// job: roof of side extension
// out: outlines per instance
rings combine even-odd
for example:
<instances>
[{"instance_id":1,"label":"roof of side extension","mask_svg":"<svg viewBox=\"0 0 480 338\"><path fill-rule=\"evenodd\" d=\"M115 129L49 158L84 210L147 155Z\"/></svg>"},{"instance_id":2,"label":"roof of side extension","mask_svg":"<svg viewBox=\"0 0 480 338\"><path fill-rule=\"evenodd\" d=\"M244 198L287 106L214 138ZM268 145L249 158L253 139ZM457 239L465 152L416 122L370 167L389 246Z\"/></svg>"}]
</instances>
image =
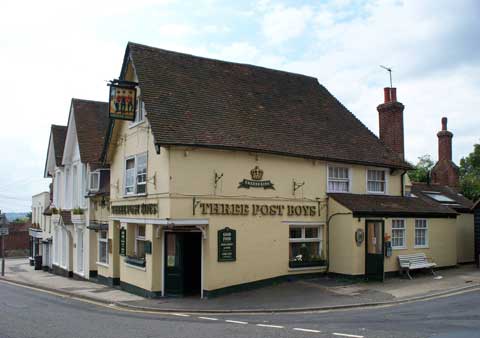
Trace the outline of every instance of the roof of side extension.
<instances>
[{"instance_id":1,"label":"roof of side extension","mask_svg":"<svg viewBox=\"0 0 480 338\"><path fill-rule=\"evenodd\" d=\"M221 61L159 49L129 42L126 52L123 67L125 71L128 60L132 61L137 75L148 117L156 143L164 146L180 145L256 151L284 155L397 168L409 168L408 164L386 146L324 87L318 83L317 78L249 65Z\"/></svg>"},{"instance_id":2,"label":"roof of side extension","mask_svg":"<svg viewBox=\"0 0 480 338\"><path fill-rule=\"evenodd\" d=\"M452 209L437 203L429 203L420 198L410 197L379 195L345 194L346 193L332 193L328 195L348 209L352 211L354 217L382 216L385 217L456 217L457 213Z\"/></svg>"},{"instance_id":3,"label":"roof of side extension","mask_svg":"<svg viewBox=\"0 0 480 338\"><path fill-rule=\"evenodd\" d=\"M432 184L422 183L413 182L411 190L412 193L428 202L440 203L446 206L448 206L460 212L470 212L473 206L473 202L461 194L456 190L450 187L436 184ZM448 199L443 203L438 201L433 198L437 195L442 195Z\"/></svg>"}]
</instances>

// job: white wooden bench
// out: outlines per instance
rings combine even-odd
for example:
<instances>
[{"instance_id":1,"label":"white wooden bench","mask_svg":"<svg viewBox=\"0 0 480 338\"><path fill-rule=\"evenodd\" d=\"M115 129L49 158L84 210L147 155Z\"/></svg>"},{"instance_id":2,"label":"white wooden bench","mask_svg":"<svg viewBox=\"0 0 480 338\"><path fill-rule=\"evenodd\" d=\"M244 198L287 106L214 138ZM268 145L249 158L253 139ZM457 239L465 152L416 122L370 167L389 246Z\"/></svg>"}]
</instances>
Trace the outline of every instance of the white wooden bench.
<instances>
[{"instance_id":1,"label":"white wooden bench","mask_svg":"<svg viewBox=\"0 0 480 338\"><path fill-rule=\"evenodd\" d=\"M430 269L433 275L436 275L433 269L437 264L433 262L429 262L425 254L423 253L416 253L414 254L398 255L398 259L400 267L400 272L406 274L411 280L412 278L409 272L410 270L421 269Z\"/></svg>"}]
</instances>

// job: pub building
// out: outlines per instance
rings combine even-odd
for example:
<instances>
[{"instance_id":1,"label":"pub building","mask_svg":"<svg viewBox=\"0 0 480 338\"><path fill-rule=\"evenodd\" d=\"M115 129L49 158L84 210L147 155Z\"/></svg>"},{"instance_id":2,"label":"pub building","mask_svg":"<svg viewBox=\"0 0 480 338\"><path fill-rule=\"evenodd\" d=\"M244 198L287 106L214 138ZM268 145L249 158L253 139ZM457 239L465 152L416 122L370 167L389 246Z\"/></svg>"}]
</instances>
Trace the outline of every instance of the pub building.
<instances>
[{"instance_id":1,"label":"pub building","mask_svg":"<svg viewBox=\"0 0 480 338\"><path fill-rule=\"evenodd\" d=\"M395 88L385 88L385 102L378 107L380 122L380 140L371 132L313 77L248 65L215 60L129 43L125 53L119 79L110 83L110 123L102 157L105 166L110 166L110 213L108 231L109 254L108 263L98 267L98 279L143 296L195 295L208 297L291 278L327 273L383 279L386 273L398 271L397 254L423 252L441 267L456 265L456 211L446 206L408 195L407 170L411 168L403 159L403 105L397 101Z\"/></svg>"}]
</instances>

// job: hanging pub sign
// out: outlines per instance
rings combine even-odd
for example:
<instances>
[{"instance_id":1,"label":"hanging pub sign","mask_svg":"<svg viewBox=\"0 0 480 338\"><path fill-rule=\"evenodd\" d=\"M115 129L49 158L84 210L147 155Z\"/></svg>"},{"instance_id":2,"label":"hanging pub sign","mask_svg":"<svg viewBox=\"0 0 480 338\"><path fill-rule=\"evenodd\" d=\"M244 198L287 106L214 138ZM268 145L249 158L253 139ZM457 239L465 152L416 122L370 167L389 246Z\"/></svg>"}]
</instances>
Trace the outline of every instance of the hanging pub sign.
<instances>
[{"instance_id":1,"label":"hanging pub sign","mask_svg":"<svg viewBox=\"0 0 480 338\"><path fill-rule=\"evenodd\" d=\"M109 117L113 119L118 119L122 120L135 121L136 103L136 87L138 84L134 82L118 80L113 80L109 85L110 89L109 100Z\"/></svg>"},{"instance_id":2,"label":"hanging pub sign","mask_svg":"<svg viewBox=\"0 0 480 338\"><path fill-rule=\"evenodd\" d=\"M238 188L258 188L271 189L275 190L273 183L269 180L262 180L263 176L263 170L261 169L257 166L250 171L251 179L243 179L239 184Z\"/></svg>"},{"instance_id":3,"label":"hanging pub sign","mask_svg":"<svg viewBox=\"0 0 480 338\"><path fill-rule=\"evenodd\" d=\"M230 262L236 260L236 230L227 227L218 231L218 262Z\"/></svg>"}]
</instances>

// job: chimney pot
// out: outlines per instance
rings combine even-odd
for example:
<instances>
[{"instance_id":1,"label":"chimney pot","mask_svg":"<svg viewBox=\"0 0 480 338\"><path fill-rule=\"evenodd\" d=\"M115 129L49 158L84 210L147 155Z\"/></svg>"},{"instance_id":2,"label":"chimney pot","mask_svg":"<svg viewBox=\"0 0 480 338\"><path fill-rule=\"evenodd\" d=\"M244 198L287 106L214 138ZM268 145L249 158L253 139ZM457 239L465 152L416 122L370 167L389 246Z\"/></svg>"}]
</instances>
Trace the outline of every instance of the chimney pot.
<instances>
[{"instance_id":1,"label":"chimney pot","mask_svg":"<svg viewBox=\"0 0 480 338\"><path fill-rule=\"evenodd\" d=\"M447 130L447 125L448 121L447 117L443 117L441 121L442 123L442 130L445 131Z\"/></svg>"},{"instance_id":2,"label":"chimney pot","mask_svg":"<svg viewBox=\"0 0 480 338\"><path fill-rule=\"evenodd\" d=\"M384 90L384 103L395 102L397 101L396 88L389 87L385 87Z\"/></svg>"}]
</instances>

